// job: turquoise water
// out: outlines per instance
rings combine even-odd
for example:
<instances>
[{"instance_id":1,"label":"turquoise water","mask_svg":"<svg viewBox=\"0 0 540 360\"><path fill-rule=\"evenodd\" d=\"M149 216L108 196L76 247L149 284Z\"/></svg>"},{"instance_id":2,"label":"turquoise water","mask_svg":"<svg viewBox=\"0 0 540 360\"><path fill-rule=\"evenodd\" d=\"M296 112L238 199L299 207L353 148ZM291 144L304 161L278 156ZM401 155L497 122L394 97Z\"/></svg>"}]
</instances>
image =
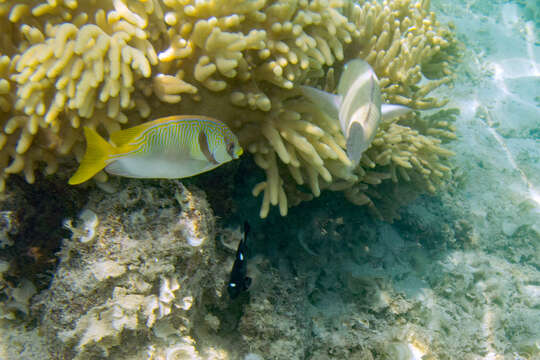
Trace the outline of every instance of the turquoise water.
<instances>
[{"instance_id":1,"label":"turquoise water","mask_svg":"<svg viewBox=\"0 0 540 360\"><path fill-rule=\"evenodd\" d=\"M432 7L441 21L450 21L455 24L458 37L465 45L464 55L457 69L458 76L453 88L439 88L439 94L451 93L450 107L460 108L461 113L456 123L459 139L449 145L457 154L454 160L456 175L453 184L435 197L423 197L401 210L401 219L389 224L368 221L363 212L345 204L333 194L324 194L317 205L310 204L294 209L285 221L276 218L257 226L264 228L258 250L274 259L272 264L290 277L308 274L307 278L312 325L312 358L334 358L324 352L330 348L337 354L335 358L420 359L425 355L430 359L535 359L540 358L540 147L538 132L540 125L540 86L539 7L537 2L485 1L432 1Z\"/></svg>"},{"instance_id":2,"label":"turquoise water","mask_svg":"<svg viewBox=\"0 0 540 360\"><path fill-rule=\"evenodd\" d=\"M438 88L433 95L451 98L447 107L461 110L455 122L458 139L445 145L457 154L452 159L453 178L434 195L422 195L401 208L392 224L375 218L365 207L352 206L341 193L325 192L318 198L289 209L288 216L282 218L274 207L266 219L259 219L260 198L251 197L251 189L264 175L248 156L198 178L183 181L125 180L79 192L66 190L53 179L46 179L38 190L14 177L15 192L5 194L0 215L3 230L0 269L3 277L0 313L0 360L23 359L265 359L415 359L465 359L469 360L540 359L540 6L537 1L431 1L439 22L453 22L458 40L463 43L463 54L456 66L456 78L452 85ZM237 299L228 299L225 289L244 221L249 221L252 230L248 238L248 276L252 278L251 288ZM31 279L15 276L8 269L16 256L38 257L28 245L9 243L20 221L28 222L30 230L21 237L55 254L52 265L26 259L24 271ZM201 247L189 246L189 239L201 240Z\"/></svg>"}]
</instances>

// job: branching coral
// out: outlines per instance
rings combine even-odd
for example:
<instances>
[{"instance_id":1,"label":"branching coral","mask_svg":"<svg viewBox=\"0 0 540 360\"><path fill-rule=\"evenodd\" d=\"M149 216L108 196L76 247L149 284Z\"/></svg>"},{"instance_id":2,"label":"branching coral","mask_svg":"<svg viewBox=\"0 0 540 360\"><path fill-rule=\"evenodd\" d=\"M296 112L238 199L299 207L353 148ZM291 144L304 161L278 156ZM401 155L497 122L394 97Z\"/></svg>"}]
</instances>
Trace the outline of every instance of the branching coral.
<instances>
[{"instance_id":1,"label":"branching coral","mask_svg":"<svg viewBox=\"0 0 540 360\"><path fill-rule=\"evenodd\" d=\"M347 196L357 203L366 203L358 189L385 179L411 179L411 172L423 174L428 188L445 168L440 159L450 154L438 146L438 138L452 136L452 127L433 132L433 125L420 131L409 118L409 124L384 124L359 168L354 169L344 150L345 142L336 119L330 118L300 96L297 85L308 84L332 91L343 64L354 57L366 58L380 78L383 100L422 109L441 107L445 102L427 97L429 91L451 80L450 60L454 42L450 32L439 24L428 10L429 3L405 0L359 3L343 0L217 0L213 1L169 0L134 1L114 0L41 2L36 0L23 5L11 0L4 0L0 5L0 20L12 29L1 38L7 50L0 64L0 105L8 111L1 120L0 164L2 181L10 174L23 172L28 182L33 182L38 162L46 162L45 173L56 172L59 160L82 156L81 126L89 126L110 133L127 124L136 124L151 116L181 112L215 116L227 122L239 137L241 144L251 152L257 165L266 171L266 180L256 185L252 194L263 194L261 217L267 217L271 205L277 205L284 216L297 185L307 185L315 197L325 188L346 190L359 196Z\"/></svg>"},{"instance_id":2,"label":"branching coral","mask_svg":"<svg viewBox=\"0 0 540 360\"><path fill-rule=\"evenodd\" d=\"M382 125L372 146L364 156L359 167L352 169L350 163L343 152L344 140L337 126L336 119L325 119L325 115L315 111L312 104L301 101L281 102L285 109L279 116L280 125L274 124L285 143L294 141L301 158L299 163L282 156L283 147L276 135L271 138L267 135L267 140L281 161L286 164L292 177L297 184L301 185L307 182L313 194L318 197L321 187L328 187L333 190L344 190L348 199L359 205L369 205L378 213L366 190L388 179L397 184L398 178L407 182L414 178L419 188L435 191L435 187L450 170L442 161L453 154L439 146L442 140L455 138L452 113L442 112L435 116L437 120L411 121L407 124L387 123ZM450 62L456 54L456 43L450 31L437 22L433 13L428 12L429 2L404 1L379 2L375 1L366 3L361 6L351 4L344 13L357 24L360 34L348 47L345 60L356 57L364 58L371 63L379 77L384 100L418 109L432 109L442 107L448 101L426 97L432 90L451 81ZM274 189L264 194L261 216L266 215L269 204L278 204L283 215L282 189L280 181L271 179L279 178L275 156L271 152L257 163L267 172L267 181L258 185L254 190L255 195L264 189ZM320 125L318 135L304 131L300 136L290 137L286 132L291 128L296 129L288 119L305 120L311 125ZM327 90L335 89L334 73L331 67L326 77L312 75L308 80L317 81ZM429 82L423 73L424 69L429 69L429 78L437 78ZM266 149L262 146L263 151L254 150L256 159ZM288 147L287 154L295 154ZM304 147L296 145L303 141ZM415 119L421 118L417 113Z\"/></svg>"},{"instance_id":3,"label":"branching coral","mask_svg":"<svg viewBox=\"0 0 540 360\"><path fill-rule=\"evenodd\" d=\"M373 188L389 178L396 185L399 180L409 182L414 179L414 183L430 192L435 192L436 187L450 171L449 167L443 163L442 159L452 156L452 152L441 147L441 139L422 134L419 130L393 122L389 123L383 123L370 148L363 156L361 166L354 170L358 175L359 181L345 189L345 196L352 202L358 205L367 205L379 216L390 220L397 215L393 214L381 214L377 209L370 194L376 197L381 197ZM436 130L441 137L454 137L454 133L444 129L434 127L428 130ZM435 118L449 116L445 111L431 117ZM447 125L443 122L435 125L443 126Z\"/></svg>"},{"instance_id":4,"label":"branching coral","mask_svg":"<svg viewBox=\"0 0 540 360\"><path fill-rule=\"evenodd\" d=\"M81 137L79 129L81 125L96 127L102 124L109 133L120 129L120 124L127 123L127 117L122 111L136 106L142 117L149 115L150 110L141 96L130 96L134 89L134 83L140 77L150 77L152 65L157 64L157 57L143 30L124 18L121 11L111 10L106 14L101 8L94 13L95 23L87 23L89 16L84 12L79 12L70 23L52 24L53 20L44 26L19 25L26 40L19 44L24 51L14 57L11 79L16 90L13 112L3 122L1 160L5 163L11 158L11 163L3 168L3 177L10 173L24 172L27 181L33 183L34 177L35 161L47 162L46 174L56 172L58 157L81 152L73 146ZM8 15L9 22L18 23L30 12L36 17L59 14L64 18L72 19L67 10L78 8L75 1L67 1L56 7L50 4L37 5L31 9L26 5L13 5Z\"/></svg>"},{"instance_id":5,"label":"branching coral","mask_svg":"<svg viewBox=\"0 0 540 360\"><path fill-rule=\"evenodd\" d=\"M353 55L364 59L372 65L379 78L384 99L391 103L398 103L418 109L429 109L443 106L447 102L426 97L431 91L443 84L451 81L451 71L449 61L453 60L453 55L446 50L454 49L456 43L451 32L437 21L433 12L429 12L429 1L413 2L404 0L380 2L372 1L353 9L352 15L361 30L361 35L358 41L358 53ZM418 85L426 76L435 81L426 81Z\"/></svg>"},{"instance_id":6,"label":"branching coral","mask_svg":"<svg viewBox=\"0 0 540 360\"><path fill-rule=\"evenodd\" d=\"M189 82L196 81L212 91L220 91L230 87L229 96L233 104L255 110L270 111L271 101L261 88L265 81L285 89L292 89L296 83L306 77L306 71L321 70L324 65L332 65L336 59L343 60L344 44L350 43L358 31L339 10L344 6L344 1L294 1L287 0L271 1L246 1L242 0L205 2L193 2L165 0L165 5L171 9L162 16L167 26L169 46L158 55L164 71L182 71L176 74L177 87L167 87L172 92L190 92L194 90L183 82L183 76L189 77ZM179 96L169 99L179 101Z\"/></svg>"}]
</instances>

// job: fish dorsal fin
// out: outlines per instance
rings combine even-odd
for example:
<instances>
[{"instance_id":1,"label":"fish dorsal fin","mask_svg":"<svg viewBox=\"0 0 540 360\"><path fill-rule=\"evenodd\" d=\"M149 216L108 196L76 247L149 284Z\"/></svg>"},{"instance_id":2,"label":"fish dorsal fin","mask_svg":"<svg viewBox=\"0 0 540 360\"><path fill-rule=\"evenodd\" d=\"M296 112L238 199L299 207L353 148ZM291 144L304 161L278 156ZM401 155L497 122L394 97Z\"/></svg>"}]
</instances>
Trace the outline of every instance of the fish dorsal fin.
<instances>
[{"instance_id":1,"label":"fish dorsal fin","mask_svg":"<svg viewBox=\"0 0 540 360\"><path fill-rule=\"evenodd\" d=\"M173 121L176 121L189 118L194 118L191 116L181 116L175 115L161 118L151 121L126 129L114 132L110 136L110 140L115 146L119 147L125 145L129 143L147 130L155 126Z\"/></svg>"},{"instance_id":2,"label":"fish dorsal fin","mask_svg":"<svg viewBox=\"0 0 540 360\"><path fill-rule=\"evenodd\" d=\"M143 124L130 128L114 132L109 136L110 142L116 146L116 147L120 147L125 145L129 143L130 141L138 136L148 128L148 124Z\"/></svg>"},{"instance_id":3,"label":"fish dorsal fin","mask_svg":"<svg viewBox=\"0 0 540 360\"><path fill-rule=\"evenodd\" d=\"M310 86L301 85L300 88L303 95L333 118L338 118L339 110L341 103L341 97Z\"/></svg>"}]
</instances>

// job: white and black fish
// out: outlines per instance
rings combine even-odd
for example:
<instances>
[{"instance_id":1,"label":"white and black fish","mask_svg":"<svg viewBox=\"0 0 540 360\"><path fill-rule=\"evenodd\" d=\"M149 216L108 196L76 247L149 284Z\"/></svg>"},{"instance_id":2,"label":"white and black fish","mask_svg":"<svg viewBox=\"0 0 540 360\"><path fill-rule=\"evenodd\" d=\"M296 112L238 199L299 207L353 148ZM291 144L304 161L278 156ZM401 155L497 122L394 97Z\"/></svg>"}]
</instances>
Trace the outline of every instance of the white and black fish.
<instances>
[{"instance_id":1,"label":"white and black fish","mask_svg":"<svg viewBox=\"0 0 540 360\"><path fill-rule=\"evenodd\" d=\"M359 162L363 152L369 147L376 134L379 125L382 119L386 120L409 113L413 109L400 105L382 104L379 82L375 73L368 63L359 59L355 59L346 64L338 84L337 94L333 94L308 86L301 86L303 95L324 111L334 118L339 119L342 132L346 139L347 155L356 167Z\"/></svg>"},{"instance_id":2,"label":"white and black fish","mask_svg":"<svg viewBox=\"0 0 540 360\"><path fill-rule=\"evenodd\" d=\"M235 299L241 292L246 291L249 287L251 283L251 278L247 276L247 238L250 228L248 223L244 221L244 235L239 244L238 247L235 260L230 274L230 278L229 282L227 286L227 290L231 299Z\"/></svg>"}]
</instances>

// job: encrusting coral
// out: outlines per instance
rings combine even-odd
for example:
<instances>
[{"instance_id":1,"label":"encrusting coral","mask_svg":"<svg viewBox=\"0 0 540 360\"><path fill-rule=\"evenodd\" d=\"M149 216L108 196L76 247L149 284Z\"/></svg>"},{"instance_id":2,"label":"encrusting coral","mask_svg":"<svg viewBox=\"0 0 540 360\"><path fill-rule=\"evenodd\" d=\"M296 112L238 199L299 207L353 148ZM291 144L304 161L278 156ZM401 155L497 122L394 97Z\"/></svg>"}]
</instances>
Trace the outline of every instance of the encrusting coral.
<instances>
[{"instance_id":1,"label":"encrusting coral","mask_svg":"<svg viewBox=\"0 0 540 360\"><path fill-rule=\"evenodd\" d=\"M29 183L35 182L34 172L43 162L46 175L57 171L59 163L74 157L80 160L84 146L81 129L84 125L108 133L165 114L190 113L214 116L226 122L239 137L241 145L252 153L256 164L266 172L266 180L254 186L253 195L263 194L260 216L267 217L271 205L278 205L281 215L286 215L289 206L297 197L297 185L307 185L314 196L319 196L321 189L344 190L351 201L358 204L374 204L365 190L387 179L418 182L420 188L433 191L449 169L441 162L452 153L439 146L442 140L455 138L454 129L444 116L422 128L414 124L426 122L417 114L403 121L384 124L356 170L344 151L345 142L337 121L318 111L298 93L298 85L307 84L332 91L343 64L358 56L369 62L379 77L384 101L406 105L414 109L430 109L442 107L446 102L427 97L430 91L451 80L450 63L456 52L456 43L449 29L439 24L429 9L429 1L406 0L358 2L343 0L217 0L213 1L159 0L30 1L24 4L9 0L0 3L0 21L9 30L1 36L0 73L0 126L0 189L9 174L23 173ZM97 180L106 178L102 172Z\"/></svg>"}]
</instances>

